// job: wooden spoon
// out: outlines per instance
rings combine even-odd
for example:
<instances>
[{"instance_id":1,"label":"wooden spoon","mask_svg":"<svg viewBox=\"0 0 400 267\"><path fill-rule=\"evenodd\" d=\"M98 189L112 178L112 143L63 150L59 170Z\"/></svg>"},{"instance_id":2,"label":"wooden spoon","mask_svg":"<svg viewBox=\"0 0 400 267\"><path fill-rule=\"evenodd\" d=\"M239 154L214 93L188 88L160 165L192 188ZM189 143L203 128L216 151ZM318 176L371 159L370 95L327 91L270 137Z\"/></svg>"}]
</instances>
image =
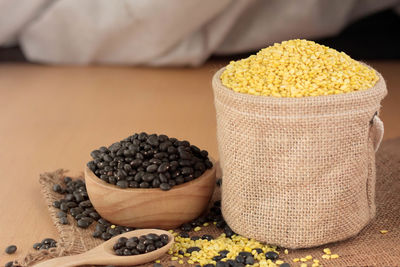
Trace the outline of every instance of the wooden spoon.
<instances>
[{"instance_id":1,"label":"wooden spoon","mask_svg":"<svg viewBox=\"0 0 400 267\"><path fill-rule=\"evenodd\" d=\"M122 234L114 237L100 245L86 252L81 254L56 258L35 265L35 267L70 267L84 265L118 265L122 266L143 264L157 259L164 255L167 252L174 242L174 236L167 231L155 229L141 229ZM165 234L169 236L169 242L164 246L151 252L143 254L130 256L119 256L114 253L113 246L121 236L127 238L149 234L150 233L154 233L158 235Z\"/></svg>"}]
</instances>

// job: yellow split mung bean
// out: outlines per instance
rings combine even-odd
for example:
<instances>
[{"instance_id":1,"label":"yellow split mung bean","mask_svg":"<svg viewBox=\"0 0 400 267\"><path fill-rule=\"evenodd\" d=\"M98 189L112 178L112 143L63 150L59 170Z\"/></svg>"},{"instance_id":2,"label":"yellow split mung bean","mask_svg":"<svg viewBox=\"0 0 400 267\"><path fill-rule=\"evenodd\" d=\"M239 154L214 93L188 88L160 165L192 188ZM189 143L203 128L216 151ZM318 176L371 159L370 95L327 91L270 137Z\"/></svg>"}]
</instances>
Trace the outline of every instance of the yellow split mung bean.
<instances>
[{"instance_id":1,"label":"yellow split mung bean","mask_svg":"<svg viewBox=\"0 0 400 267\"><path fill-rule=\"evenodd\" d=\"M378 79L376 72L372 69L354 60L344 53L312 41L296 39L274 44L274 45L261 50L257 54L241 60L230 62L220 77L222 84L236 92L248 94L278 97L301 97L327 95L346 93L356 91L365 90L374 86Z\"/></svg>"}]
</instances>

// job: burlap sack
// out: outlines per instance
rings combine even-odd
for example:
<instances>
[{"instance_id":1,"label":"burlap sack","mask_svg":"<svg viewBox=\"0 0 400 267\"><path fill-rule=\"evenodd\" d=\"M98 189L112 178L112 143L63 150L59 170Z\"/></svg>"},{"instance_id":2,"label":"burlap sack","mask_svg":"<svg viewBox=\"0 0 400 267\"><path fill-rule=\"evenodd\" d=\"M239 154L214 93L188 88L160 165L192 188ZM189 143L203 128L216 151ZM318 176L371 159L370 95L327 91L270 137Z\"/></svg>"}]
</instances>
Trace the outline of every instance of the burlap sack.
<instances>
[{"instance_id":1,"label":"burlap sack","mask_svg":"<svg viewBox=\"0 0 400 267\"><path fill-rule=\"evenodd\" d=\"M297 98L280 98L248 95L235 92L223 86L220 80L223 68L214 75L212 82L214 93L217 122L217 136L222 170L224 178L222 188L222 212L227 222L234 231L242 235L269 243L291 248L305 248L345 239L357 234L375 216L375 152L379 145L383 132L383 124L376 115L380 108L380 102L387 93L385 81L379 74L379 80L375 86L367 90L338 95Z\"/></svg>"}]
</instances>

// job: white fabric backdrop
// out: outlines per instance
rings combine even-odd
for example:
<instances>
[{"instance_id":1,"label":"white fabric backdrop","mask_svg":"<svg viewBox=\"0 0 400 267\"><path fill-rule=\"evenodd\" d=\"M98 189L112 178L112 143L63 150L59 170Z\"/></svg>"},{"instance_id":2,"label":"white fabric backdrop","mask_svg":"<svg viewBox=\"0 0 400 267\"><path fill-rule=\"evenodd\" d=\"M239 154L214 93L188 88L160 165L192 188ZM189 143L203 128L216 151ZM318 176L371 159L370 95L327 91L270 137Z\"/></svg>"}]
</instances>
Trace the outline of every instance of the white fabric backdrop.
<instances>
[{"instance_id":1,"label":"white fabric backdrop","mask_svg":"<svg viewBox=\"0 0 400 267\"><path fill-rule=\"evenodd\" d=\"M330 36L337 33L349 23L358 18L389 7L398 7L400 0L178 0L0 0L0 47L19 43L29 61L56 64L85 64L96 63L140 65L187 65L196 66L202 63L212 54L225 54L245 52L258 49L283 40L295 38L316 38Z\"/></svg>"}]
</instances>

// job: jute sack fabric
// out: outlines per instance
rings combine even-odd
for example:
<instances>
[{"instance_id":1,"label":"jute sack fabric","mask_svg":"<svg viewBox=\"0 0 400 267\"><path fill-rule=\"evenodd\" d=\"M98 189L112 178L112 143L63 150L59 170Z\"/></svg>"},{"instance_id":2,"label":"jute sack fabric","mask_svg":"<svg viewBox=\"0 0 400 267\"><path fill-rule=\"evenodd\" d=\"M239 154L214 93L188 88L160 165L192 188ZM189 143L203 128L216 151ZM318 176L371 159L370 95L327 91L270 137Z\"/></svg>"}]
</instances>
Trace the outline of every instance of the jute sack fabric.
<instances>
[{"instance_id":1,"label":"jute sack fabric","mask_svg":"<svg viewBox=\"0 0 400 267\"><path fill-rule=\"evenodd\" d=\"M217 119L217 138L223 175L222 194L222 210L224 218L232 229L239 234L272 244L290 248L305 248L345 239L357 234L375 216L375 153L383 136L383 125L377 116L381 101L387 93L385 82L380 73L378 82L374 87L367 90L337 95L297 98L277 98L236 93L222 85L219 77L225 68L221 68L214 76L212 81Z\"/></svg>"}]
</instances>

